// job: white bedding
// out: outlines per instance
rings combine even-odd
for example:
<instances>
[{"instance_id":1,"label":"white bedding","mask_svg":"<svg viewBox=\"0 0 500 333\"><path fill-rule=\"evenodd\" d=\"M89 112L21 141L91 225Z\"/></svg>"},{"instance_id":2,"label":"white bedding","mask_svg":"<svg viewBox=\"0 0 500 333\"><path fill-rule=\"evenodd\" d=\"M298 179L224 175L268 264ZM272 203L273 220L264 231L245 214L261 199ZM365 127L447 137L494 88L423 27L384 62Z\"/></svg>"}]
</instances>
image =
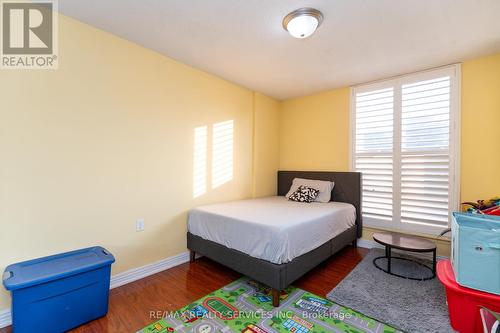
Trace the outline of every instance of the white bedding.
<instances>
[{"instance_id":1,"label":"white bedding","mask_svg":"<svg viewBox=\"0 0 500 333\"><path fill-rule=\"evenodd\" d=\"M190 210L188 216L188 229L190 233L258 258L278 264L289 262L293 259L318 247L355 224L356 214L354 206L350 204L337 202L319 203L300 203L288 200L284 197L276 196L256 199L237 201L203 206Z\"/></svg>"}]
</instances>

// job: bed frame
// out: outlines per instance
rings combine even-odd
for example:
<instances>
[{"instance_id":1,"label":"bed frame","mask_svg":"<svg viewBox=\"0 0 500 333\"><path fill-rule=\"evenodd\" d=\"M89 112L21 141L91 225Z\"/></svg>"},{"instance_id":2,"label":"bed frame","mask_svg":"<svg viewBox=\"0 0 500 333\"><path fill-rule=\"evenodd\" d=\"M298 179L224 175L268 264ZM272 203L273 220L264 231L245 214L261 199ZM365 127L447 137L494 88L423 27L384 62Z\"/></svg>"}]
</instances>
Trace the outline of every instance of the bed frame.
<instances>
[{"instance_id":1,"label":"bed frame","mask_svg":"<svg viewBox=\"0 0 500 333\"><path fill-rule=\"evenodd\" d=\"M298 257L287 263L281 264L275 264L268 261L252 257L242 252L228 248L215 242L204 239L187 232L187 246L190 252L190 262L194 262L196 253L207 257L272 288L273 306L279 306L280 296L280 291L284 289L307 272L349 244L356 246L357 238L361 237L362 229L361 206L361 173L355 172L318 172L296 171L278 171L277 188L277 194L283 196L288 192L294 178L301 178L334 181L335 185L332 194L332 201L351 203L356 209L356 224L327 242L315 249Z\"/></svg>"}]
</instances>

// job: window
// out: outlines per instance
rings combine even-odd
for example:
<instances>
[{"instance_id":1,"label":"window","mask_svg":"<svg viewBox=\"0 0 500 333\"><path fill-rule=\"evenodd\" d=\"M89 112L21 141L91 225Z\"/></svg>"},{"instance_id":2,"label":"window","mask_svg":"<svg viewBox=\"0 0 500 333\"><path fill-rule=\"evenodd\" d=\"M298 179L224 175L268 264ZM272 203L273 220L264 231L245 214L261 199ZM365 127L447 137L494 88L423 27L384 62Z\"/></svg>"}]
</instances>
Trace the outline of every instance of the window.
<instances>
[{"instance_id":1,"label":"window","mask_svg":"<svg viewBox=\"0 0 500 333\"><path fill-rule=\"evenodd\" d=\"M447 67L400 77L376 83L357 86L352 89L351 120L351 143L352 169L361 172L363 180L362 197L363 219L367 226L381 227L434 234L449 226L450 212L458 209L459 191L458 183L459 143L459 97L460 69L459 64Z\"/></svg>"}]
</instances>

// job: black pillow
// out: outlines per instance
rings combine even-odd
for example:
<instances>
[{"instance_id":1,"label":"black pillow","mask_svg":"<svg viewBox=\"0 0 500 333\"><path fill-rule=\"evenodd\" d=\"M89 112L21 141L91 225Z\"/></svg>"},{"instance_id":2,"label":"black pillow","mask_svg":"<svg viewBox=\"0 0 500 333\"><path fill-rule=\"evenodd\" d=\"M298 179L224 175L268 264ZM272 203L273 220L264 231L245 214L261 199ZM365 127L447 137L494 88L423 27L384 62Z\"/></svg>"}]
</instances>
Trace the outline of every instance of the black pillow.
<instances>
[{"instance_id":1,"label":"black pillow","mask_svg":"<svg viewBox=\"0 0 500 333\"><path fill-rule=\"evenodd\" d=\"M319 190L302 185L297 189L297 190L290 195L289 200L290 200L298 202L304 202L309 203L314 201L318 195L319 194Z\"/></svg>"}]
</instances>

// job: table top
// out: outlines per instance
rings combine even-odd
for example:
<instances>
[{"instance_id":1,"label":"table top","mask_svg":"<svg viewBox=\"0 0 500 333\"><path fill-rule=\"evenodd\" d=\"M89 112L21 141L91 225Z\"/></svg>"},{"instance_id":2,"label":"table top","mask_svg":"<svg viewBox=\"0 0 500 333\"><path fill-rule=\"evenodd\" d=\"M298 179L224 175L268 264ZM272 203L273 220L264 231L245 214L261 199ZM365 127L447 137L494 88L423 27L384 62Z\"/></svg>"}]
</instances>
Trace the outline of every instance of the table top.
<instances>
[{"instance_id":1,"label":"table top","mask_svg":"<svg viewBox=\"0 0 500 333\"><path fill-rule=\"evenodd\" d=\"M403 234L399 233L391 232L380 232L373 234L373 239L380 244L394 248L410 251L419 252L424 252L431 251L436 249L436 244L430 240L420 237Z\"/></svg>"}]
</instances>

